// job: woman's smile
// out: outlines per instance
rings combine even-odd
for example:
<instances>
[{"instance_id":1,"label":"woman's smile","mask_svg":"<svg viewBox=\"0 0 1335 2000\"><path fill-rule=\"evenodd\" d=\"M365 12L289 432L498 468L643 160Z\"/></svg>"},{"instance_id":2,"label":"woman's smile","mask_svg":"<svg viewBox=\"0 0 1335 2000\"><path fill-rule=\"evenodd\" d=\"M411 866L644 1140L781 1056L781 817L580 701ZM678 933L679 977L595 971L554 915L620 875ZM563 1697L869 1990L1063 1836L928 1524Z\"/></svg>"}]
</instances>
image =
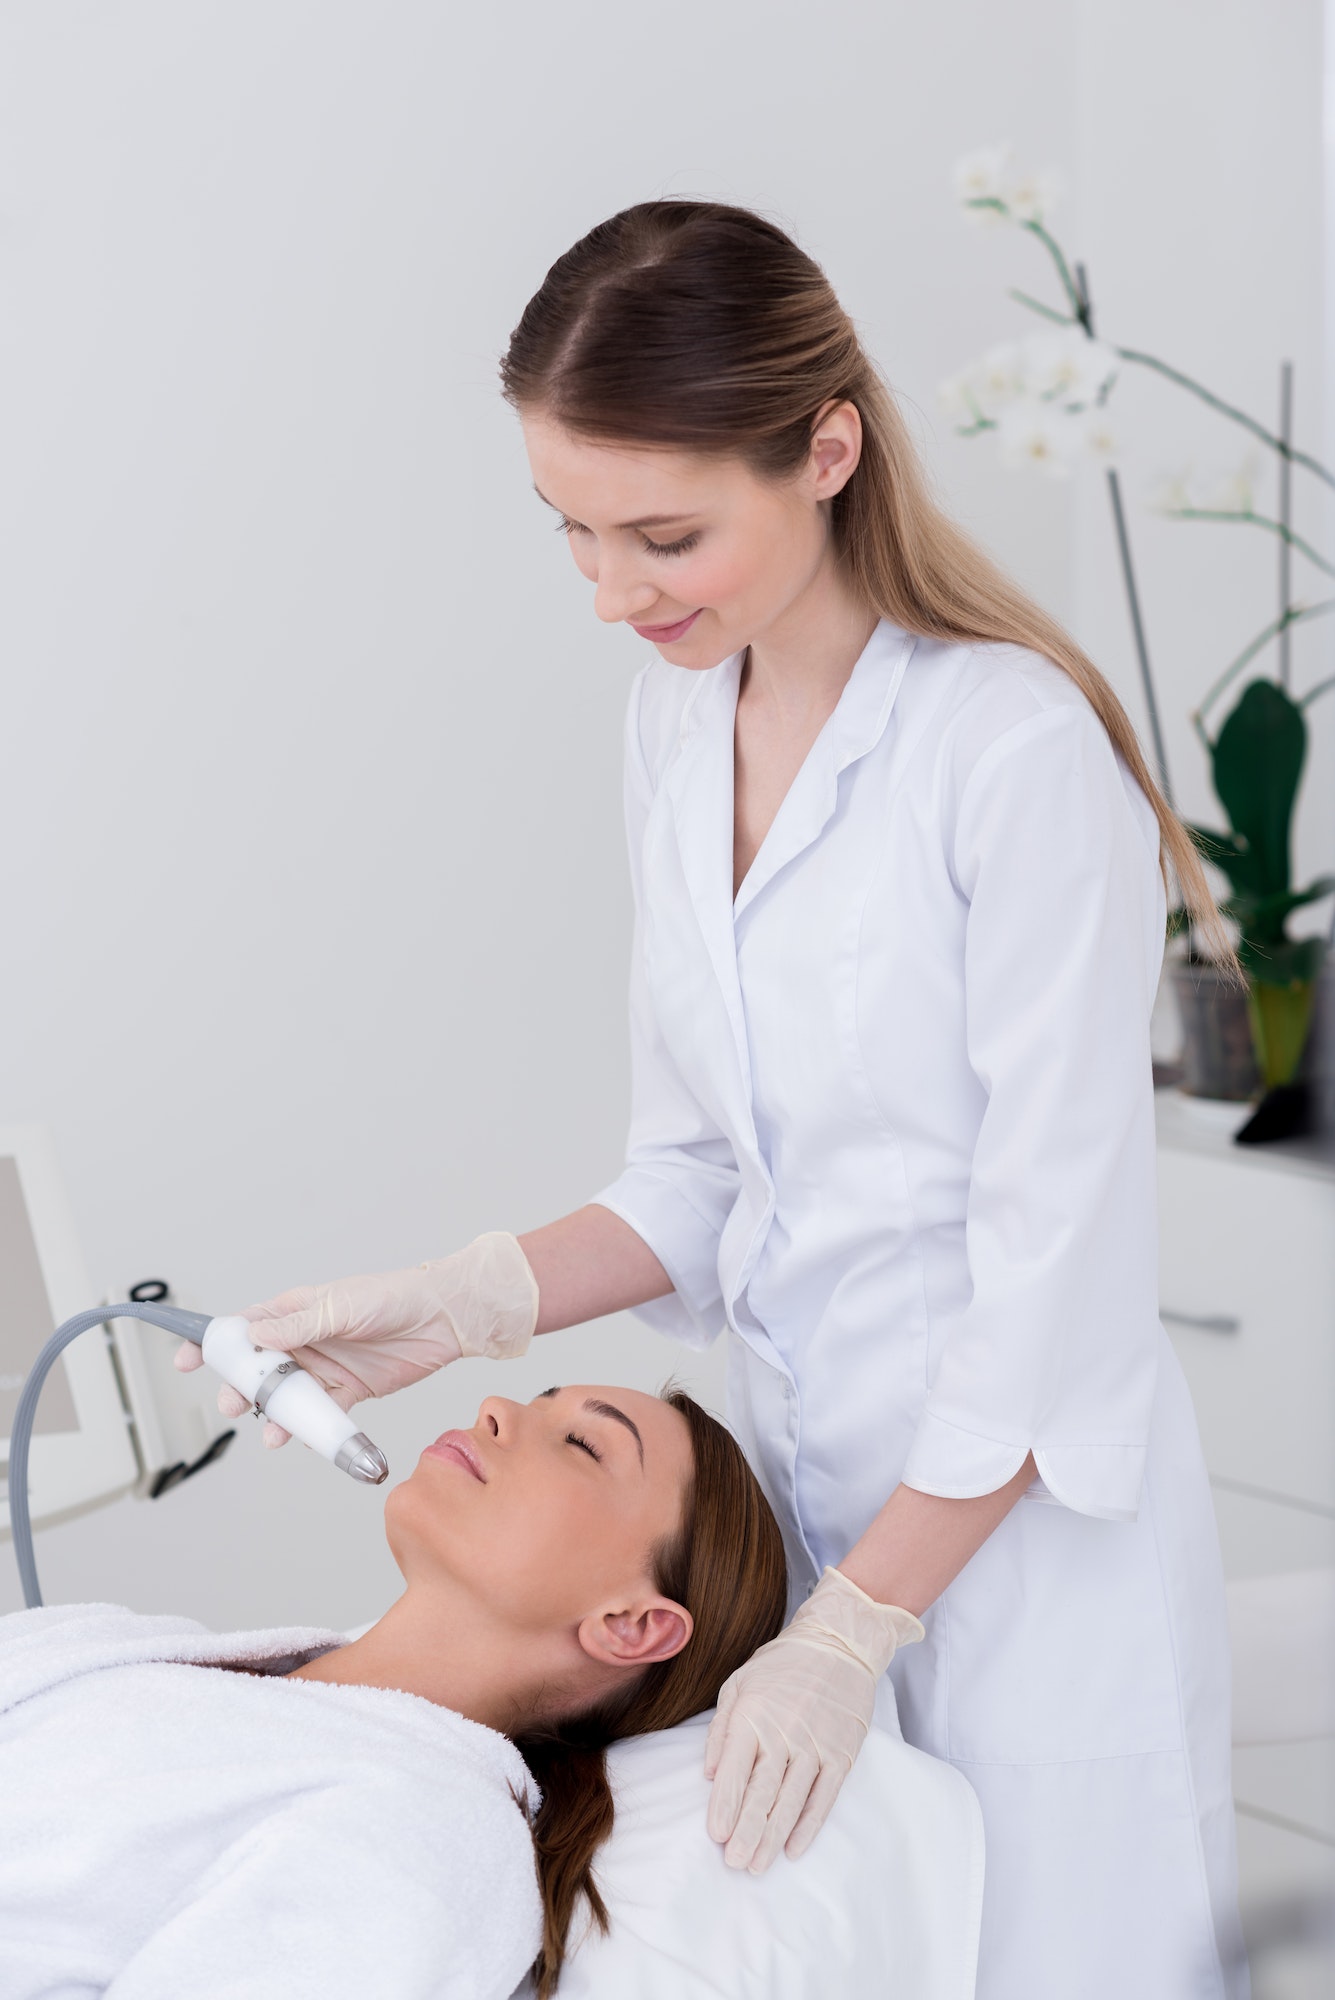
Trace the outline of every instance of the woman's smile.
<instances>
[{"instance_id":1,"label":"woman's smile","mask_svg":"<svg viewBox=\"0 0 1335 2000\"><path fill-rule=\"evenodd\" d=\"M673 643L685 636L701 613L702 608L673 623L655 625L645 624L632 620L627 620L639 636L659 645Z\"/></svg>"}]
</instances>

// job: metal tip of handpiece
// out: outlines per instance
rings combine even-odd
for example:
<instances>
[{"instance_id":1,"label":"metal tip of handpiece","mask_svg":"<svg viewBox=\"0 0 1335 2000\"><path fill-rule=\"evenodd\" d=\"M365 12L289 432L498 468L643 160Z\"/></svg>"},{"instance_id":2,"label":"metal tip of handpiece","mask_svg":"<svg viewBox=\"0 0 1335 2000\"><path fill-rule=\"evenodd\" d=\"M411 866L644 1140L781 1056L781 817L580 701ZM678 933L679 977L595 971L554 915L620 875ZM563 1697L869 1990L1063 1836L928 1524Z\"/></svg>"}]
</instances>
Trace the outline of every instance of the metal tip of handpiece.
<instances>
[{"instance_id":1,"label":"metal tip of handpiece","mask_svg":"<svg viewBox=\"0 0 1335 2000\"><path fill-rule=\"evenodd\" d=\"M335 1465L360 1482L372 1484L382 1483L388 1476L388 1466L385 1457L365 1434L358 1432L347 1440L336 1456Z\"/></svg>"}]
</instances>

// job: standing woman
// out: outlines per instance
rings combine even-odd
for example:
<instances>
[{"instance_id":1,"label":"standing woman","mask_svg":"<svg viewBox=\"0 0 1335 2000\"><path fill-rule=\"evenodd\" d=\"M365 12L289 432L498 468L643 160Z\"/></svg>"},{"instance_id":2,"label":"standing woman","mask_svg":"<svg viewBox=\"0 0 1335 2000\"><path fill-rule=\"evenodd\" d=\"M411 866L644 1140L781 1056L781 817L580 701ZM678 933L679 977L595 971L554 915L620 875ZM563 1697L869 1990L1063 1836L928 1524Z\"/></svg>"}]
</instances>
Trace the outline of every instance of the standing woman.
<instances>
[{"instance_id":1,"label":"standing woman","mask_svg":"<svg viewBox=\"0 0 1335 2000\"><path fill-rule=\"evenodd\" d=\"M656 651L633 685L626 733L626 805L637 914L632 980L633 1107L626 1172L583 1209L519 1239L495 1233L438 1264L288 1293L251 1313L349 1401L405 1384L462 1353L518 1353L532 1336L624 1308L693 1345L729 1330L729 1412L785 1530L796 1617L728 1683L709 1741L710 1827L732 1865L758 1869L806 1849L856 1755L888 1663L907 1740L961 1768L980 1797L988 1836L980 2000L1203 2000L1247 1991L1236 1940L1226 1635L1213 1515L1189 1398L1158 1318L1150 1014L1163 950L1166 867L1207 935L1219 922L1189 840L1158 792L1116 695L1071 640L940 513L895 407L820 269L769 221L713 202L655 201L613 216L559 259L524 312L501 368L541 495L557 512L602 620L629 623Z\"/></svg>"}]
</instances>

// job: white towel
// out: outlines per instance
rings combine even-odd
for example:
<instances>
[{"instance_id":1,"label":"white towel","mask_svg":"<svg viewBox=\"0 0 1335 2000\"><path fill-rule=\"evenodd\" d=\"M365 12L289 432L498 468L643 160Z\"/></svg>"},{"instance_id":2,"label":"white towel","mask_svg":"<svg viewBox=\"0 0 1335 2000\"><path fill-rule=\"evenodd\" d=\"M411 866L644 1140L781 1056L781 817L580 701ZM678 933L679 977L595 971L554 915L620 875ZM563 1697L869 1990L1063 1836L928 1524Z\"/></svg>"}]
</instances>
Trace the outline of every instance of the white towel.
<instances>
[{"instance_id":1,"label":"white towel","mask_svg":"<svg viewBox=\"0 0 1335 2000\"><path fill-rule=\"evenodd\" d=\"M526 1815L536 1796L519 1753L503 1736L411 1694L270 1677L342 1641L342 1635L310 1628L218 1635L190 1620L93 1605L22 1612L0 1620L0 1968L4 2000L181 2000L193 1994L212 2000L367 2000L505 2000L534 1956L541 1936L540 1903ZM265 1664L265 1676L215 1670L232 1661Z\"/></svg>"}]
</instances>

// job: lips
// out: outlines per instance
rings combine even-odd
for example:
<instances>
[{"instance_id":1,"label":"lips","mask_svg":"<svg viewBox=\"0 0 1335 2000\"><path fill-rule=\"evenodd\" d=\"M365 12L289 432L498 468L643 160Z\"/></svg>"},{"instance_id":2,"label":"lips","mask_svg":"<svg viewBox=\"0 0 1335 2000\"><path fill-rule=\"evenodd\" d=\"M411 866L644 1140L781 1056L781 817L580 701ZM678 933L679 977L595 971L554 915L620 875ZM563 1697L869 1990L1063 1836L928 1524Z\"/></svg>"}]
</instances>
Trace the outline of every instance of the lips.
<instances>
[{"instance_id":1,"label":"lips","mask_svg":"<svg viewBox=\"0 0 1335 2000\"><path fill-rule=\"evenodd\" d=\"M701 608L675 623L660 625L647 625L628 620L638 635L656 644L673 643L684 636L701 614Z\"/></svg>"},{"instance_id":2,"label":"lips","mask_svg":"<svg viewBox=\"0 0 1335 2000\"><path fill-rule=\"evenodd\" d=\"M481 1483L487 1482L474 1441L468 1433L454 1430L444 1434L427 1447L423 1455L429 1455L460 1467Z\"/></svg>"}]
</instances>

